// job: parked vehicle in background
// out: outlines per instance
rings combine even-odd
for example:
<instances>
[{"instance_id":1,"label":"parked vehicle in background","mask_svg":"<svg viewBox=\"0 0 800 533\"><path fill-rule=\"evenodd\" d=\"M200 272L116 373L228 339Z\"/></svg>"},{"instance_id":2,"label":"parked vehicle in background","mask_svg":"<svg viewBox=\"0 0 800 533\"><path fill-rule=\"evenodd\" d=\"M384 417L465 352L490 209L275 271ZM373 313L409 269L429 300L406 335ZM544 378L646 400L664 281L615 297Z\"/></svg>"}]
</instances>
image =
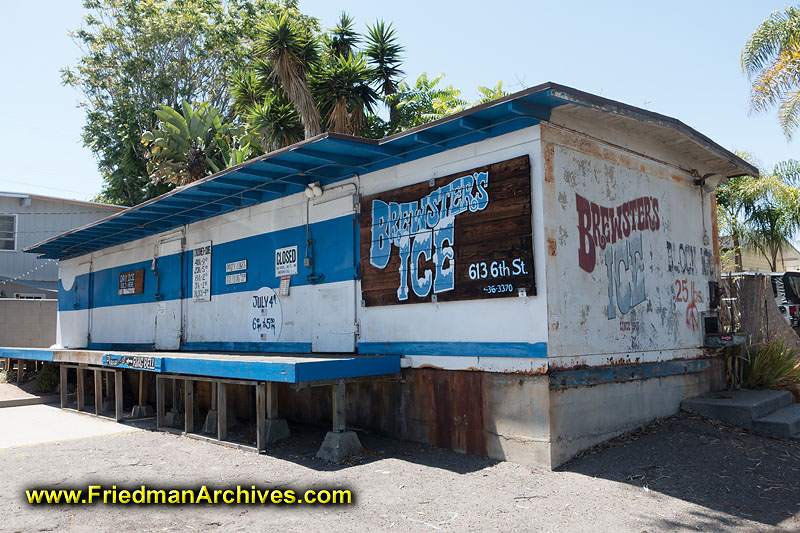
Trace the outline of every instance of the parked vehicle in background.
<instances>
[{"instance_id":1,"label":"parked vehicle in background","mask_svg":"<svg viewBox=\"0 0 800 533\"><path fill-rule=\"evenodd\" d=\"M780 311L789 324L793 327L800 327L800 273L796 272L786 272L784 273L771 273L773 292Z\"/></svg>"},{"instance_id":2,"label":"parked vehicle in background","mask_svg":"<svg viewBox=\"0 0 800 533\"><path fill-rule=\"evenodd\" d=\"M735 278L741 276L763 275L770 277L773 294L776 303L781 314L789 325L793 327L800 327L800 272L772 272L747 271L743 272L729 272L723 273L723 278Z\"/></svg>"}]
</instances>

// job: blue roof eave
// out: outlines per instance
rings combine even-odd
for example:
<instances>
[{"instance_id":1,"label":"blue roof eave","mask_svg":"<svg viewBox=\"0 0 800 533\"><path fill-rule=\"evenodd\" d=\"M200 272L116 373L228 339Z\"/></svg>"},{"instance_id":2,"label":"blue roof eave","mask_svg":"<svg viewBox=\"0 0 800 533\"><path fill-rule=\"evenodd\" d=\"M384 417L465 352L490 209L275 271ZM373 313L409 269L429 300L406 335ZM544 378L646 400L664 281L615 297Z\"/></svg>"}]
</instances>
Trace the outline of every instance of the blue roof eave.
<instances>
[{"instance_id":1,"label":"blue roof eave","mask_svg":"<svg viewBox=\"0 0 800 533\"><path fill-rule=\"evenodd\" d=\"M355 174L364 174L535 125L549 118L551 109L561 103L548 97L549 89L511 99L507 97L380 140L369 139L334 133L326 133L250 160L90 224L59 235L25 249L46 258L66 259L135 240L223 214L300 192L310 183L318 181L325 186L351 177Z\"/></svg>"},{"instance_id":2,"label":"blue roof eave","mask_svg":"<svg viewBox=\"0 0 800 533\"><path fill-rule=\"evenodd\" d=\"M300 192L310 183L317 181L324 185L414 160L549 121L553 108L568 104L597 109L674 130L715 154L741 174L758 175L757 169L678 120L549 82L480 105L451 116L378 140L328 132L255 158L85 226L63 233L25 249L46 258L65 259L160 233L189 224Z\"/></svg>"}]
</instances>

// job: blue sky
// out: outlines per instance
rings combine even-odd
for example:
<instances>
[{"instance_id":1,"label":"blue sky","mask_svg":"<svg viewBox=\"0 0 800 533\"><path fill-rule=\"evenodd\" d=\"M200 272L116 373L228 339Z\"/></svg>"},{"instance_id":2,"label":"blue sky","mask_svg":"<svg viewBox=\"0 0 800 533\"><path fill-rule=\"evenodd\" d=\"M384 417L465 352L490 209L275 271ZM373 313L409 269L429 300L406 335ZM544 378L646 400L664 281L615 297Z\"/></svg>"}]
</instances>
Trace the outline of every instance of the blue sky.
<instances>
[{"instance_id":1,"label":"blue sky","mask_svg":"<svg viewBox=\"0 0 800 533\"><path fill-rule=\"evenodd\" d=\"M572 1L551 2L461 1L456 3L409 0L402 2L300 0L303 12L321 18L325 28L333 25L343 9L356 19L360 29L379 18L394 24L406 49L404 70L412 82L421 73L446 74L445 82L460 88L467 99L475 99L478 85L493 85L501 79L511 92L549 80L678 118L728 149L750 151L766 166L797 156L798 141L787 142L778 125L775 113L753 116L748 113L748 83L738 63L742 46L758 24L785 3L776 1L720 1L622 2ZM80 27L83 9L79 0L50 0L35 2L5 2L0 35L3 78L0 94L5 105L0 111L0 155L4 163L0 176L0 189L90 200L103 187L92 153L81 145L80 135L85 113L76 107L82 95L60 84L59 68L73 64L80 53L66 31Z\"/></svg>"}]
</instances>

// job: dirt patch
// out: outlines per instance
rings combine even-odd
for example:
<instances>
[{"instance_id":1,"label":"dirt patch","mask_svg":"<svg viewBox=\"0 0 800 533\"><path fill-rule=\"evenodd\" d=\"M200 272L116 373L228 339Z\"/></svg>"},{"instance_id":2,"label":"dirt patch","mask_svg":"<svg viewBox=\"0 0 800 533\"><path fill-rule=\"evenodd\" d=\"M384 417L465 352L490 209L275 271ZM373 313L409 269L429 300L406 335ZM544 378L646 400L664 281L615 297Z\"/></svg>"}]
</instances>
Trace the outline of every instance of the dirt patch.
<instances>
[{"instance_id":1,"label":"dirt patch","mask_svg":"<svg viewBox=\"0 0 800 533\"><path fill-rule=\"evenodd\" d=\"M186 530L399 531L524 530L613 531L800 531L800 505L792 488L800 484L800 443L762 437L696 417L680 415L659 422L587 452L556 473L452 452L447 450L358 433L368 453L346 465L334 466L313 458L325 432L323 428L292 425L292 439L270 447L266 456L163 433L144 432L0 450L0 501L4 502L4 530L106 530L157 531ZM240 485L300 490L341 487L352 489L355 502L349 506L106 506L29 506L23 499L24 489L32 486L83 487L91 483L122 486L194 487L204 483L220 488Z\"/></svg>"},{"instance_id":2,"label":"dirt patch","mask_svg":"<svg viewBox=\"0 0 800 533\"><path fill-rule=\"evenodd\" d=\"M40 396L40 394L34 392L35 389L33 381L22 384L20 387L15 383L0 383L0 401L4 400L26 398Z\"/></svg>"}]
</instances>

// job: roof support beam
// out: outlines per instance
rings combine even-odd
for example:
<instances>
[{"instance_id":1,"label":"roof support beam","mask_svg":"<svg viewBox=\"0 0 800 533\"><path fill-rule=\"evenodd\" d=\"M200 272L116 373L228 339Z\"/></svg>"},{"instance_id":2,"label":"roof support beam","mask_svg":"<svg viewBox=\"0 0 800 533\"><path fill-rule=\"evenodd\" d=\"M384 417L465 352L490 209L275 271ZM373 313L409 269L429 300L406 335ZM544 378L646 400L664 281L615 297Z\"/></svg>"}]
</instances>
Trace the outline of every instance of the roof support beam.
<instances>
[{"instance_id":1,"label":"roof support beam","mask_svg":"<svg viewBox=\"0 0 800 533\"><path fill-rule=\"evenodd\" d=\"M491 126L490 122L467 116L458 120L458 126L463 129L467 130L479 135L483 138L489 137L489 132L487 131Z\"/></svg>"},{"instance_id":2,"label":"roof support beam","mask_svg":"<svg viewBox=\"0 0 800 533\"><path fill-rule=\"evenodd\" d=\"M551 114L551 108L547 106L519 100L514 101L506 102L507 110L512 113L517 115L530 117L542 121L549 121Z\"/></svg>"},{"instance_id":3,"label":"roof support beam","mask_svg":"<svg viewBox=\"0 0 800 533\"><path fill-rule=\"evenodd\" d=\"M383 145L378 145L370 143L359 143L355 144L351 141L346 141L334 138L329 138L329 141L344 144L350 149L357 149L371 152L379 155L385 158L394 158L405 161L407 159L402 149L399 149L391 146ZM380 161L380 159L377 160L373 160L373 163Z\"/></svg>"},{"instance_id":4,"label":"roof support beam","mask_svg":"<svg viewBox=\"0 0 800 533\"><path fill-rule=\"evenodd\" d=\"M242 203L240 199L235 197L226 197L220 198L218 194L198 190L197 192L190 193L183 193L182 196L186 198L190 198L197 199L209 204L214 203L237 207L242 207Z\"/></svg>"},{"instance_id":5,"label":"roof support beam","mask_svg":"<svg viewBox=\"0 0 800 533\"><path fill-rule=\"evenodd\" d=\"M186 211L197 211L213 213L217 213L222 210L221 206L213 204L205 204L200 201L187 199L183 200L173 200L171 201L166 199L161 201L161 203L166 203L166 205L172 205L179 209Z\"/></svg>"},{"instance_id":6,"label":"roof support beam","mask_svg":"<svg viewBox=\"0 0 800 533\"><path fill-rule=\"evenodd\" d=\"M441 146L445 145L444 139L442 136L425 131L421 131L412 135L412 139L416 142L432 145Z\"/></svg>"},{"instance_id":7,"label":"roof support beam","mask_svg":"<svg viewBox=\"0 0 800 533\"><path fill-rule=\"evenodd\" d=\"M278 184L272 184L259 181L253 181L245 179L240 179L225 177L214 179L214 183L219 183L238 187L249 190L262 191L266 191L276 193L284 193L286 189L285 186Z\"/></svg>"},{"instance_id":8,"label":"roof support beam","mask_svg":"<svg viewBox=\"0 0 800 533\"><path fill-rule=\"evenodd\" d=\"M336 154L314 150L303 147L294 150L294 152L337 165L344 166L353 167L366 170L375 160L343 154Z\"/></svg>"}]
</instances>

